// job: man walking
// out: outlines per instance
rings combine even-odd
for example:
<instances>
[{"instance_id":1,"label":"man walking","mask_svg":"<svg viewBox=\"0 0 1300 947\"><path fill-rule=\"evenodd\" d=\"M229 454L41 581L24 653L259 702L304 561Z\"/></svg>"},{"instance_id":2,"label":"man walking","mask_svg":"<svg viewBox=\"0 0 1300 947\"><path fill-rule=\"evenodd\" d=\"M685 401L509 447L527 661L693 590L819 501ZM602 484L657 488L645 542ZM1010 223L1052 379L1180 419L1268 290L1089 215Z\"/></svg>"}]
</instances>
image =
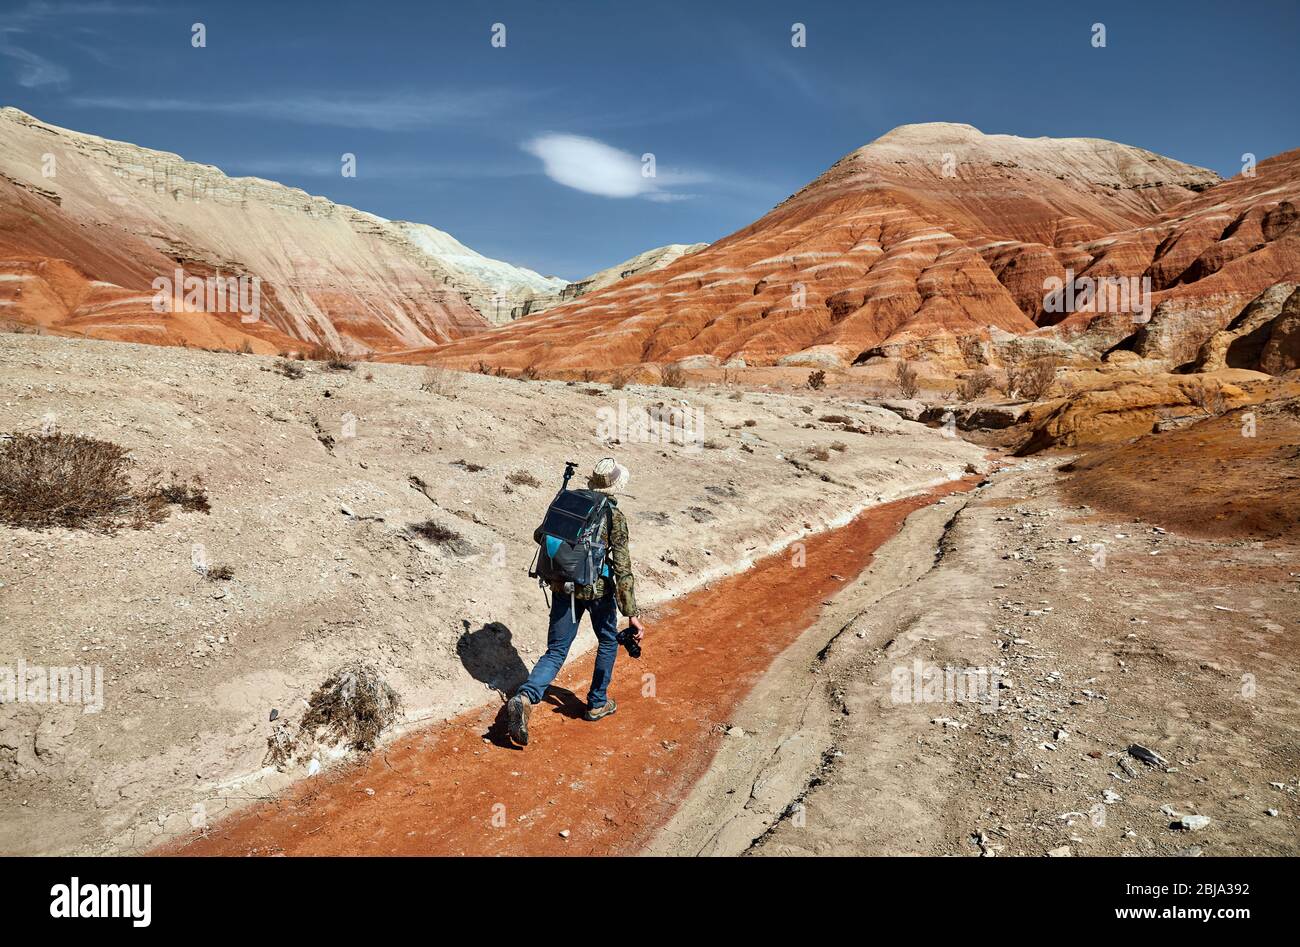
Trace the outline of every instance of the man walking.
<instances>
[{"instance_id":1,"label":"man walking","mask_svg":"<svg viewBox=\"0 0 1300 947\"><path fill-rule=\"evenodd\" d=\"M541 702L546 690L563 665L574 640L583 614L589 613L598 642L585 720L596 721L615 712L617 703L607 694L618 650L618 612L629 618L629 629L639 644L645 628L637 615L627 522L612 496L624 489L630 477L629 469L606 457L595 466L587 484L589 490L598 491L609 498L610 513L601 529L601 536L608 546L607 566L593 584L579 586L570 593L553 583L547 651L537 662L527 680L509 700L507 706L508 726L512 739L523 746L528 743L528 722L533 705Z\"/></svg>"}]
</instances>

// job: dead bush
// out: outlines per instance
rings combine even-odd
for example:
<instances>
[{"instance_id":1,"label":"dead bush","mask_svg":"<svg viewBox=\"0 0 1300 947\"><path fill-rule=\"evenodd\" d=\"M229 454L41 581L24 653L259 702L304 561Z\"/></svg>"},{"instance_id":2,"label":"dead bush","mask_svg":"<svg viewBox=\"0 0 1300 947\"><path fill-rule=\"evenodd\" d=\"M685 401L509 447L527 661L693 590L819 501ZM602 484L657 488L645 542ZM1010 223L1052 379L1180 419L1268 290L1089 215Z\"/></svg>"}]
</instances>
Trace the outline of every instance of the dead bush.
<instances>
[{"instance_id":1,"label":"dead bush","mask_svg":"<svg viewBox=\"0 0 1300 947\"><path fill-rule=\"evenodd\" d=\"M1056 377L1056 359L1050 356L1037 356L1014 362L1007 369L1008 395L1030 401L1040 401L1051 389Z\"/></svg>"},{"instance_id":2,"label":"dead bush","mask_svg":"<svg viewBox=\"0 0 1300 947\"><path fill-rule=\"evenodd\" d=\"M807 452L809 456L815 460L824 462L830 460L830 453L825 447L809 448Z\"/></svg>"},{"instance_id":3,"label":"dead bush","mask_svg":"<svg viewBox=\"0 0 1300 947\"><path fill-rule=\"evenodd\" d=\"M354 371L357 361L356 356L325 346L321 346L314 350L310 356L311 360L321 362L328 371Z\"/></svg>"},{"instance_id":4,"label":"dead bush","mask_svg":"<svg viewBox=\"0 0 1300 947\"><path fill-rule=\"evenodd\" d=\"M663 386L673 388L682 388L686 386L686 373L679 364L670 364L663 367L661 374L661 382Z\"/></svg>"},{"instance_id":5,"label":"dead bush","mask_svg":"<svg viewBox=\"0 0 1300 947\"><path fill-rule=\"evenodd\" d=\"M746 419L743 423L743 427L749 428L757 426L757 420L750 418L752 419Z\"/></svg>"},{"instance_id":6,"label":"dead bush","mask_svg":"<svg viewBox=\"0 0 1300 947\"><path fill-rule=\"evenodd\" d=\"M292 380L298 380L304 377L304 368L300 362L288 361L280 359L273 364L273 370L283 376Z\"/></svg>"},{"instance_id":7,"label":"dead bush","mask_svg":"<svg viewBox=\"0 0 1300 947\"><path fill-rule=\"evenodd\" d=\"M229 581L233 579L235 574L233 567L227 564L223 564L217 566L209 567L204 576L209 581Z\"/></svg>"},{"instance_id":8,"label":"dead bush","mask_svg":"<svg viewBox=\"0 0 1300 947\"><path fill-rule=\"evenodd\" d=\"M628 375L619 372L615 377L611 383L610 386L612 390L623 390L626 386L628 382Z\"/></svg>"},{"instance_id":9,"label":"dead bush","mask_svg":"<svg viewBox=\"0 0 1300 947\"><path fill-rule=\"evenodd\" d=\"M965 335L958 338L957 343L963 359L967 365L987 365L988 361L983 339L978 335Z\"/></svg>"},{"instance_id":10,"label":"dead bush","mask_svg":"<svg viewBox=\"0 0 1300 947\"><path fill-rule=\"evenodd\" d=\"M432 520L427 520L422 522L411 525L409 529L411 533L429 542L439 545L456 542L462 539L461 534L451 528Z\"/></svg>"},{"instance_id":11,"label":"dead bush","mask_svg":"<svg viewBox=\"0 0 1300 947\"><path fill-rule=\"evenodd\" d=\"M847 451L848 445L840 441L836 441L830 445L830 449L840 453Z\"/></svg>"},{"instance_id":12,"label":"dead bush","mask_svg":"<svg viewBox=\"0 0 1300 947\"><path fill-rule=\"evenodd\" d=\"M333 673L312 695L299 728L299 735L314 740L323 737L332 742L343 742L351 748L364 751L372 750L384 730L396 720L400 711L400 698L372 664L364 662L354 662Z\"/></svg>"},{"instance_id":13,"label":"dead bush","mask_svg":"<svg viewBox=\"0 0 1300 947\"><path fill-rule=\"evenodd\" d=\"M177 505L188 511L210 513L210 502L201 478L196 475L188 479L173 470L169 482L157 488L158 493L166 503Z\"/></svg>"},{"instance_id":14,"label":"dead bush","mask_svg":"<svg viewBox=\"0 0 1300 947\"><path fill-rule=\"evenodd\" d=\"M1190 402L1208 415L1215 416L1222 414L1226 409L1226 405L1222 386L1203 379L1195 379L1192 383L1184 387L1184 392L1188 397Z\"/></svg>"},{"instance_id":15,"label":"dead bush","mask_svg":"<svg viewBox=\"0 0 1300 947\"><path fill-rule=\"evenodd\" d=\"M457 386L457 380L454 372L431 363L425 369L419 390L445 397L453 397Z\"/></svg>"},{"instance_id":16,"label":"dead bush","mask_svg":"<svg viewBox=\"0 0 1300 947\"><path fill-rule=\"evenodd\" d=\"M508 475L506 479L512 484L517 486L540 487L541 483L535 475L528 471L515 471Z\"/></svg>"},{"instance_id":17,"label":"dead bush","mask_svg":"<svg viewBox=\"0 0 1300 947\"><path fill-rule=\"evenodd\" d=\"M89 437L55 432L38 434L15 434L0 443L0 521L10 526L37 529L60 527L109 532L121 527L142 528L165 519L168 500L153 481L134 486L129 475L134 463L127 449L113 443Z\"/></svg>"},{"instance_id":18,"label":"dead bush","mask_svg":"<svg viewBox=\"0 0 1300 947\"><path fill-rule=\"evenodd\" d=\"M816 390L820 390L825 386L826 380L826 374L824 370L814 370L809 374L806 384L809 389Z\"/></svg>"},{"instance_id":19,"label":"dead bush","mask_svg":"<svg viewBox=\"0 0 1300 947\"><path fill-rule=\"evenodd\" d=\"M540 379L541 376L540 371L535 364L530 364L520 371L517 379L528 381L534 381Z\"/></svg>"},{"instance_id":20,"label":"dead bush","mask_svg":"<svg viewBox=\"0 0 1300 947\"><path fill-rule=\"evenodd\" d=\"M986 394L992 386L993 380L989 373L981 371L966 376L958 382L956 392L958 399L964 402L972 402Z\"/></svg>"},{"instance_id":21,"label":"dead bush","mask_svg":"<svg viewBox=\"0 0 1300 947\"><path fill-rule=\"evenodd\" d=\"M458 460L451 462L451 466L459 467L468 472L473 473L481 472L486 469L483 465L461 459Z\"/></svg>"},{"instance_id":22,"label":"dead bush","mask_svg":"<svg viewBox=\"0 0 1300 947\"><path fill-rule=\"evenodd\" d=\"M902 398L909 400L915 397L919 391L919 375L915 368L908 361L901 361L895 366L894 375L894 382L898 392Z\"/></svg>"}]
</instances>

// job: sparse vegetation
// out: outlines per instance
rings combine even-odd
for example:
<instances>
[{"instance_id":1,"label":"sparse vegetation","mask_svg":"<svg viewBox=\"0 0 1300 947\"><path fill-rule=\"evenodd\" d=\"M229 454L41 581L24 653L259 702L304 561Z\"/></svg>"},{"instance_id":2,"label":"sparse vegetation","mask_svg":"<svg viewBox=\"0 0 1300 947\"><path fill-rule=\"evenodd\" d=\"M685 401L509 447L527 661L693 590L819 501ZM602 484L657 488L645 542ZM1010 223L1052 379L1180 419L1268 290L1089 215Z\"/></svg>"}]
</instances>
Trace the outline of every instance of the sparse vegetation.
<instances>
[{"instance_id":1,"label":"sparse vegetation","mask_svg":"<svg viewBox=\"0 0 1300 947\"><path fill-rule=\"evenodd\" d=\"M123 526L141 528L166 518L166 501L154 484L132 485L129 473L134 464L128 450L114 443L89 437L56 432L45 434L14 434L0 445L0 521L10 526L37 529L60 527L111 532Z\"/></svg>"},{"instance_id":2,"label":"sparse vegetation","mask_svg":"<svg viewBox=\"0 0 1300 947\"><path fill-rule=\"evenodd\" d=\"M835 441L830 446L831 450L842 453L848 450L848 445L840 441Z\"/></svg>"},{"instance_id":3,"label":"sparse vegetation","mask_svg":"<svg viewBox=\"0 0 1300 947\"><path fill-rule=\"evenodd\" d=\"M456 386L455 373L434 364L429 364L425 368L419 390L445 397L454 397Z\"/></svg>"},{"instance_id":4,"label":"sparse vegetation","mask_svg":"<svg viewBox=\"0 0 1300 947\"><path fill-rule=\"evenodd\" d=\"M824 462L830 460L830 454L829 450L823 447L809 448L807 452L810 457L815 460Z\"/></svg>"},{"instance_id":5,"label":"sparse vegetation","mask_svg":"<svg viewBox=\"0 0 1300 947\"><path fill-rule=\"evenodd\" d=\"M209 513L211 509L209 499L201 478L196 475L190 478L183 478L177 471L172 471L168 483L158 488L157 492L166 503L180 506L187 511Z\"/></svg>"},{"instance_id":6,"label":"sparse vegetation","mask_svg":"<svg viewBox=\"0 0 1300 947\"><path fill-rule=\"evenodd\" d=\"M299 728L299 735L314 738L318 731L323 731L326 738L338 742L345 742L351 748L364 751L372 750L383 731L395 721L400 711L400 698L372 665L359 661L337 671L313 693Z\"/></svg>"},{"instance_id":7,"label":"sparse vegetation","mask_svg":"<svg viewBox=\"0 0 1300 947\"><path fill-rule=\"evenodd\" d=\"M815 390L820 390L825 386L826 380L826 374L824 370L814 370L809 375L806 383L808 388Z\"/></svg>"},{"instance_id":8,"label":"sparse vegetation","mask_svg":"<svg viewBox=\"0 0 1300 947\"><path fill-rule=\"evenodd\" d=\"M304 368L301 363L282 359L278 359L273 366L273 371L287 378L294 380L298 380L304 377Z\"/></svg>"},{"instance_id":9,"label":"sparse vegetation","mask_svg":"<svg viewBox=\"0 0 1300 947\"><path fill-rule=\"evenodd\" d=\"M207 570L204 577L210 582L224 581L229 581L233 579L235 574L233 567L227 564L224 564L211 567Z\"/></svg>"},{"instance_id":10,"label":"sparse vegetation","mask_svg":"<svg viewBox=\"0 0 1300 947\"><path fill-rule=\"evenodd\" d=\"M508 482L517 486L540 487L541 484L537 477L528 471L514 471L507 476Z\"/></svg>"},{"instance_id":11,"label":"sparse vegetation","mask_svg":"<svg viewBox=\"0 0 1300 947\"><path fill-rule=\"evenodd\" d=\"M355 356L329 347L322 346L314 350L311 354L311 360L321 362L328 371L351 371L355 370L357 360Z\"/></svg>"},{"instance_id":12,"label":"sparse vegetation","mask_svg":"<svg viewBox=\"0 0 1300 947\"><path fill-rule=\"evenodd\" d=\"M757 420L750 418L752 419L746 419L743 423L743 427L749 428L757 426Z\"/></svg>"},{"instance_id":13,"label":"sparse vegetation","mask_svg":"<svg viewBox=\"0 0 1300 947\"><path fill-rule=\"evenodd\" d=\"M914 399L919 391L919 374L909 361L901 361L895 366L894 375L894 382L898 392L903 399Z\"/></svg>"},{"instance_id":14,"label":"sparse vegetation","mask_svg":"<svg viewBox=\"0 0 1300 947\"><path fill-rule=\"evenodd\" d=\"M517 379L528 381L534 381L541 378L540 371L535 364L530 364L520 371Z\"/></svg>"},{"instance_id":15,"label":"sparse vegetation","mask_svg":"<svg viewBox=\"0 0 1300 947\"><path fill-rule=\"evenodd\" d=\"M686 374L684 370L680 365L673 363L664 366L661 372L661 382L663 386L673 388L682 388L686 386Z\"/></svg>"},{"instance_id":16,"label":"sparse vegetation","mask_svg":"<svg viewBox=\"0 0 1300 947\"><path fill-rule=\"evenodd\" d=\"M958 338L957 343L963 359L966 364L976 366L986 365L988 361L983 339L978 335L965 335Z\"/></svg>"},{"instance_id":17,"label":"sparse vegetation","mask_svg":"<svg viewBox=\"0 0 1300 947\"><path fill-rule=\"evenodd\" d=\"M56 527L112 532L121 527L144 528L165 519L169 503L206 514L211 509L200 478L185 479L173 472L169 482L160 486L155 476L133 484L130 473L135 464L127 449L111 442L80 435L53 432L38 434L13 434L0 444L0 521L10 526L37 529Z\"/></svg>"},{"instance_id":18,"label":"sparse vegetation","mask_svg":"<svg viewBox=\"0 0 1300 947\"><path fill-rule=\"evenodd\" d=\"M411 533L429 542L440 545L459 541L463 538L460 533L451 528L432 520L427 520L407 527Z\"/></svg>"},{"instance_id":19,"label":"sparse vegetation","mask_svg":"<svg viewBox=\"0 0 1300 947\"><path fill-rule=\"evenodd\" d=\"M1007 370L1007 387L1009 395L1031 401L1041 400L1051 388L1055 380L1057 363L1056 359L1050 356L1036 356L1012 361Z\"/></svg>"},{"instance_id":20,"label":"sparse vegetation","mask_svg":"<svg viewBox=\"0 0 1300 947\"><path fill-rule=\"evenodd\" d=\"M463 459L451 462L451 466L456 466L472 473L480 472L487 468L482 465L467 461Z\"/></svg>"},{"instance_id":21,"label":"sparse vegetation","mask_svg":"<svg viewBox=\"0 0 1300 947\"><path fill-rule=\"evenodd\" d=\"M956 390L957 398L963 402L972 402L983 396L992 388L993 380L990 374L984 371L979 371L966 376L959 380Z\"/></svg>"},{"instance_id":22,"label":"sparse vegetation","mask_svg":"<svg viewBox=\"0 0 1300 947\"><path fill-rule=\"evenodd\" d=\"M628 382L628 378L626 374L622 373L618 373L610 384L611 390L623 390Z\"/></svg>"},{"instance_id":23,"label":"sparse vegetation","mask_svg":"<svg viewBox=\"0 0 1300 947\"><path fill-rule=\"evenodd\" d=\"M1225 412L1226 406L1222 386L1216 383L1211 383L1205 379L1197 378L1183 389L1191 403L1210 416L1217 416Z\"/></svg>"}]
</instances>

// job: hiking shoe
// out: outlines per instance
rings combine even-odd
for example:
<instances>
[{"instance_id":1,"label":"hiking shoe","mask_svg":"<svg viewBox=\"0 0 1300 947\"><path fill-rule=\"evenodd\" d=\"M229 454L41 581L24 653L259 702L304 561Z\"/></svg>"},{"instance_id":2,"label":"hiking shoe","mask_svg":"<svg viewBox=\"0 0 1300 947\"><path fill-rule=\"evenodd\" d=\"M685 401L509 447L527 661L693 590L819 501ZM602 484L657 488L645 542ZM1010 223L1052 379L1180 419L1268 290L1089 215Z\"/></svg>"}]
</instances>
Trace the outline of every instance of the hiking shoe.
<instances>
[{"instance_id":1,"label":"hiking shoe","mask_svg":"<svg viewBox=\"0 0 1300 947\"><path fill-rule=\"evenodd\" d=\"M588 721L596 721L615 712L617 708L614 700L611 697L606 703L598 707L589 708L583 718Z\"/></svg>"},{"instance_id":2,"label":"hiking shoe","mask_svg":"<svg viewBox=\"0 0 1300 947\"><path fill-rule=\"evenodd\" d=\"M507 702L507 716L509 735L517 743L521 745L527 745L529 741L528 722L532 707L531 703L523 694L516 694Z\"/></svg>"}]
</instances>

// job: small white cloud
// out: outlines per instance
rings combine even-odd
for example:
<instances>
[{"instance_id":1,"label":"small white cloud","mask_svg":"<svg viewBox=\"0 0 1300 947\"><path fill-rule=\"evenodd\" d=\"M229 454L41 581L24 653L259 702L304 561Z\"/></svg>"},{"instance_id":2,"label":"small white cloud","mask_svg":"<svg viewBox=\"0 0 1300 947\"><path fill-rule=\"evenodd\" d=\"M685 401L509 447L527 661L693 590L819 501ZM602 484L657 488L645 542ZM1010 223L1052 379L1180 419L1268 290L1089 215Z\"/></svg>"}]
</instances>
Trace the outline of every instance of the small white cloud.
<instances>
[{"instance_id":1,"label":"small white cloud","mask_svg":"<svg viewBox=\"0 0 1300 947\"><path fill-rule=\"evenodd\" d=\"M664 185L698 183L708 179L705 175L684 173L676 171L657 171L656 176L647 176L643 171L643 162L638 157L591 138L576 135L547 133L525 142L522 149L542 160L545 174L558 183L583 192L613 198L643 197L660 202L686 199L689 195L674 194L664 189Z\"/></svg>"}]
</instances>

